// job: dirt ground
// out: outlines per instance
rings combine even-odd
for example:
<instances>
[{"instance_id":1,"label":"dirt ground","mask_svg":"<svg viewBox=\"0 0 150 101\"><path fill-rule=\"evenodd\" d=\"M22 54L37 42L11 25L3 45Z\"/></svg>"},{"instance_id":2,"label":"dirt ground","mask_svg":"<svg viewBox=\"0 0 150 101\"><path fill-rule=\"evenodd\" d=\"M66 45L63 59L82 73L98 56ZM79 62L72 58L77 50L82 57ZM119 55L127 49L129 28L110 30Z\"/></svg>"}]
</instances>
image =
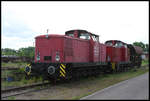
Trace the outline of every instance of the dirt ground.
<instances>
[{"instance_id":1,"label":"dirt ground","mask_svg":"<svg viewBox=\"0 0 150 101\"><path fill-rule=\"evenodd\" d=\"M90 92L95 89L91 88L93 89L88 89L90 85L90 84L90 83L88 84L84 83L86 82L81 82L86 84L82 84L82 85L78 82L74 82L76 83L66 84L62 84L54 86L48 87L47 88L47 89L36 91L38 92L33 92L26 94L21 95L14 97L17 99L41 99L41 100L44 99L71 99L77 96L82 96L82 94L84 94L86 92ZM94 85L94 83L91 84L91 85Z\"/></svg>"},{"instance_id":2,"label":"dirt ground","mask_svg":"<svg viewBox=\"0 0 150 101\"><path fill-rule=\"evenodd\" d=\"M82 80L74 81L67 83L60 84L56 85L52 85L49 87L47 87L41 90L35 91L37 92L32 92L21 95L16 96L15 99L20 99L29 100L36 99L40 100L45 99L43 100L48 99L78 99L80 96L84 96L94 92L99 88L100 89L104 88L103 84L104 85L105 84L98 82L100 81L95 79L97 78L93 77L88 80ZM107 84L105 85L106 87L107 85Z\"/></svg>"},{"instance_id":3,"label":"dirt ground","mask_svg":"<svg viewBox=\"0 0 150 101\"><path fill-rule=\"evenodd\" d=\"M135 75L137 75L137 73L135 72L131 73L129 73L114 75L115 76L110 75L110 76L105 75L105 76L100 75L97 77L91 77L82 79L75 81L68 82L56 85L49 85L49 87L45 87L44 89L35 91L36 92L31 92L24 94L15 96L14 99L19 100L17 99L30 100L55 100L60 99L64 100L71 99L80 99L82 97L86 96L104 88L119 82L133 77ZM143 72L145 70L144 68ZM133 76L130 76L131 75Z\"/></svg>"}]
</instances>

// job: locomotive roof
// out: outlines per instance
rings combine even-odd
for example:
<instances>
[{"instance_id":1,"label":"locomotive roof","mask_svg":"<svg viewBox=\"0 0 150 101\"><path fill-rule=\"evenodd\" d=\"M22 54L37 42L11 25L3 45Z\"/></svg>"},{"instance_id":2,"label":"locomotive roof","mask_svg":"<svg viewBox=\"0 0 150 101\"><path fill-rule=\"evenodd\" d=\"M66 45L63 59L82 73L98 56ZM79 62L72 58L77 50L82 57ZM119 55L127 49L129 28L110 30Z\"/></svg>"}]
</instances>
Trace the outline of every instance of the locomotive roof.
<instances>
[{"instance_id":1,"label":"locomotive roof","mask_svg":"<svg viewBox=\"0 0 150 101\"><path fill-rule=\"evenodd\" d=\"M142 48L138 46L133 46L137 54L142 54L143 52Z\"/></svg>"},{"instance_id":2,"label":"locomotive roof","mask_svg":"<svg viewBox=\"0 0 150 101\"><path fill-rule=\"evenodd\" d=\"M123 44L127 44L119 40L107 40L105 43L112 41L117 42L122 42Z\"/></svg>"},{"instance_id":3,"label":"locomotive roof","mask_svg":"<svg viewBox=\"0 0 150 101\"><path fill-rule=\"evenodd\" d=\"M127 44L128 48L130 48L133 55L134 54L142 54L143 53L143 49L141 47L132 45L133 44Z\"/></svg>"},{"instance_id":4,"label":"locomotive roof","mask_svg":"<svg viewBox=\"0 0 150 101\"><path fill-rule=\"evenodd\" d=\"M48 34L48 37L63 37L65 35L53 34ZM45 38L47 36L45 35L40 35L38 36L34 37L36 38Z\"/></svg>"},{"instance_id":5,"label":"locomotive roof","mask_svg":"<svg viewBox=\"0 0 150 101\"><path fill-rule=\"evenodd\" d=\"M88 33L97 37L99 37L99 35L96 35L92 33L85 30L77 29L73 29L75 30L70 30L65 32L65 34L71 32L77 31L85 33ZM48 37L64 37L66 35L54 34L48 34ZM40 35L35 37L35 40L37 38L41 38L46 37L46 34L42 35Z\"/></svg>"},{"instance_id":6,"label":"locomotive roof","mask_svg":"<svg viewBox=\"0 0 150 101\"><path fill-rule=\"evenodd\" d=\"M65 32L65 34L69 32L80 31L78 32L88 33L97 37L99 37L99 35L97 35L87 31L88 30L77 29L73 29L75 30L69 30Z\"/></svg>"}]
</instances>

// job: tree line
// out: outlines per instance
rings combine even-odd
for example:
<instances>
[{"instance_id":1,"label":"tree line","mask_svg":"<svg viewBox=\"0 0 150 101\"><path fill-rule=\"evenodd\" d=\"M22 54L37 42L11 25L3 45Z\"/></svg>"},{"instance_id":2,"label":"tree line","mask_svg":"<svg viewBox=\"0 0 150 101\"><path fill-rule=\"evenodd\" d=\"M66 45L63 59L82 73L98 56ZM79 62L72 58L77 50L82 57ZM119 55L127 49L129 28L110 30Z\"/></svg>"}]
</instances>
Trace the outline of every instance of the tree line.
<instances>
[{"instance_id":1,"label":"tree line","mask_svg":"<svg viewBox=\"0 0 150 101\"><path fill-rule=\"evenodd\" d=\"M142 42L134 42L133 45L138 46L142 48L144 52L149 52L149 44L145 44Z\"/></svg>"},{"instance_id":2,"label":"tree line","mask_svg":"<svg viewBox=\"0 0 150 101\"><path fill-rule=\"evenodd\" d=\"M10 56L10 55L22 57L24 56L25 57L34 58L34 55L35 47L28 47L26 48L21 48L17 50L8 48L1 49L2 53L2 55Z\"/></svg>"},{"instance_id":3,"label":"tree line","mask_svg":"<svg viewBox=\"0 0 150 101\"><path fill-rule=\"evenodd\" d=\"M2 53L2 55L11 55L18 56L22 57L23 56L31 58L34 58L35 47L28 47L26 48L21 48L18 50L11 49L9 48L1 49ZM145 44L142 42L134 42L133 45L138 46L142 48L144 52L149 52L149 44Z\"/></svg>"}]
</instances>

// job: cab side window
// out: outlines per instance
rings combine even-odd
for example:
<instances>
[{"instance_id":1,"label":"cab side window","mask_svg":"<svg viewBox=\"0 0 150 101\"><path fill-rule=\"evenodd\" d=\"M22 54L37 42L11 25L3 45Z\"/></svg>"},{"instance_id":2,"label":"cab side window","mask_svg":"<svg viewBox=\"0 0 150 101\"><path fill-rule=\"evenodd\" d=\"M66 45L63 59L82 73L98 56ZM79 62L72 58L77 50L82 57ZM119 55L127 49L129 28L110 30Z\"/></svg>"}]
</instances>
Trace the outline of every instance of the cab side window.
<instances>
[{"instance_id":1,"label":"cab side window","mask_svg":"<svg viewBox=\"0 0 150 101\"><path fill-rule=\"evenodd\" d=\"M112 42L107 42L106 45L111 46L113 45Z\"/></svg>"},{"instance_id":2,"label":"cab side window","mask_svg":"<svg viewBox=\"0 0 150 101\"><path fill-rule=\"evenodd\" d=\"M74 32L72 31L68 31L70 32L66 32L65 35L72 37L74 37Z\"/></svg>"},{"instance_id":3,"label":"cab side window","mask_svg":"<svg viewBox=\"0 0 150 101\"><path fill-rule=\"evenodd\" d=\"M74 34L72 33L66 35L69 36L74 37Z\"/></svg>"},{"instance_id":4,"label":"cab side window","mask_svg":"<svg viewBox=\"0 0 150 101\"><path fill-rule=\"evenodd\" d=\"M88 33L80 33L79 38L87 40L90 40L90 37Z\"/></svg>"},{"instance_id":5,"label":"cab side window","mask_svg":"<svg viewBox=\"0 0 150 101\"><path fill-rule=\"evenodd\" d=\"M116 42L115 47L122 47L123 45L124 44L120 42Z\"/></svg>"},{"instance_id":6,"label":"cab side window","mask_svg":"<svg viewBox=\"0 0 150 101\"><path fill-rule=\"evenodd\" d=\"M100 41L99 40L99 37L92 35L93 40L96 42Z\"/></svg>"}]
</instances>

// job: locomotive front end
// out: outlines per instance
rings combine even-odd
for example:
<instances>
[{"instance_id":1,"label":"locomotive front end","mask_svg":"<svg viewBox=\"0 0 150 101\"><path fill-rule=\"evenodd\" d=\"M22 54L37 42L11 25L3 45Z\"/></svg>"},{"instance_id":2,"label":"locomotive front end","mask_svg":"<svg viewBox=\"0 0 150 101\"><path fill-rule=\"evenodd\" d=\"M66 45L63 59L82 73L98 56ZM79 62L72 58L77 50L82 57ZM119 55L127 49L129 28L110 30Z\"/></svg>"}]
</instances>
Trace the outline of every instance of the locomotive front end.
<instances>
[{"instance_id":1,"label":"locomotive front end","mask_svg":"<svg viewBox=\"0 0 150 101\"><path fill-rule=\"evenodd\" d=\"M58 79L62 78L60 79L65 79L66 77L66 73L67 75L66 70L66 64L62 63L64 64L60 63L31 63L31 64L26 66L25 71L28 77L29 76L33 76L37 77L41 76L44 80L51 80Z\"/></svg>"},{"instance_id":2,"label":"locomotive front end","mask_svg":"<svg viewBox=\"0 0 150 101\"><path fill-rule=\"evenodd\" d=\"M34 63L28 64L25 69L26 74L29 76L33 75L36 76L41 76L45 79L50 79L65 78L66 74L65 67L66 67L64 63L63 64L64 60L63 47L64 36L62 35L51 35L45 36L47 35L40 35L42 36L38 36L34 39L36 39L35 46L35 58Z\"/></svg>"}]
</instances>

